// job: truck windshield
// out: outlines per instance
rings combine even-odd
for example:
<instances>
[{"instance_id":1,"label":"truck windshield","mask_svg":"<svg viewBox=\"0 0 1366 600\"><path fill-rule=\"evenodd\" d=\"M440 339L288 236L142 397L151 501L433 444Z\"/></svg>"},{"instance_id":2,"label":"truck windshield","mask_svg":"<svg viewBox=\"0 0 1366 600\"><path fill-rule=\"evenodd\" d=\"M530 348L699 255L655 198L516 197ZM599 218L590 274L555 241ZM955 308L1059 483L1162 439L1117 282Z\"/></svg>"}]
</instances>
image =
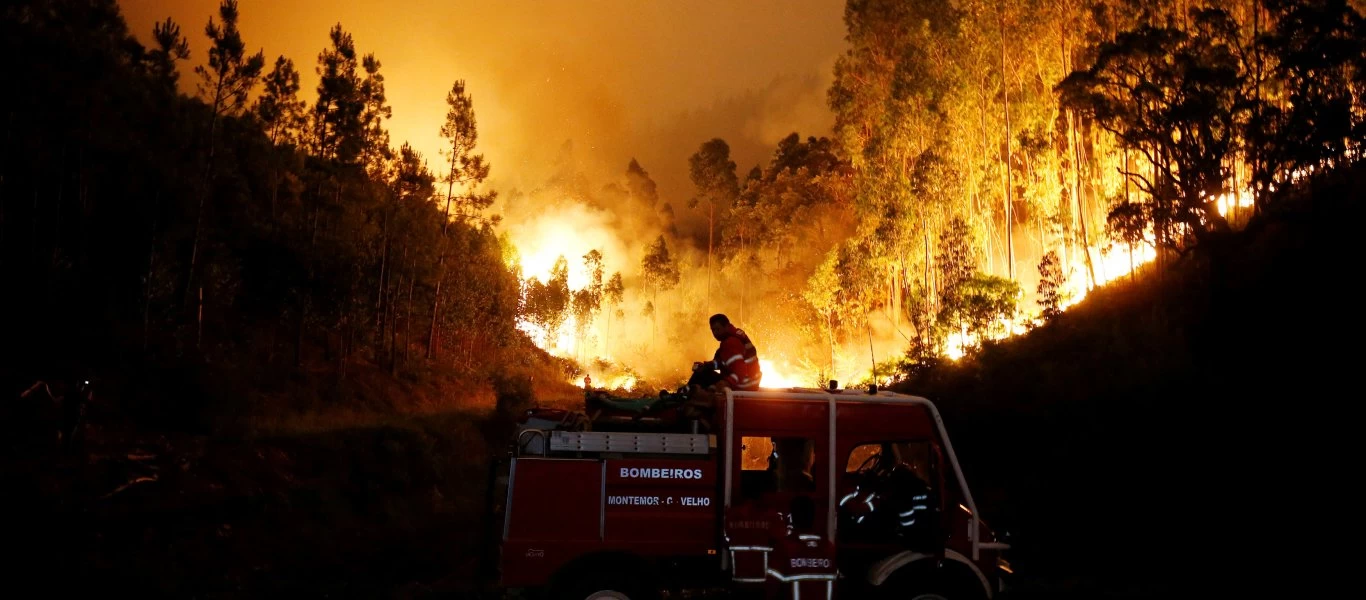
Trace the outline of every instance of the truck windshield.
<instances>
[{"instance_id":1,"label":"truck windshield","mask_svg":"<svg viewBox=\"0 0 1366 600\"><path fill-rule=\"evenodd\" d=\"M879 468L885 469L898 465L908 469L923 481L931 481L929 466L931 453L929 442L924 440L885 442L861 444L852 449L846 463L846 473L866 473Z\"/></svg>"}]
</instances>

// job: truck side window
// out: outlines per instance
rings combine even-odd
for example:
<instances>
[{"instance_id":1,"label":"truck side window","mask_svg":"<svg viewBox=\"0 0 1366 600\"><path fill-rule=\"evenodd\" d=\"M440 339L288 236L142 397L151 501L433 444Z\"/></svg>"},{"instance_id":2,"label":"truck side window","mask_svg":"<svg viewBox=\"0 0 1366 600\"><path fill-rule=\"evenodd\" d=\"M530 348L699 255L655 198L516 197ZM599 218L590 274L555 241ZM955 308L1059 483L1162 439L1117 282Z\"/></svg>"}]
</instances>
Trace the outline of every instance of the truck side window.
<instances>
[{"instance_id":1,"label":"truck side window","mask_svg":"<svg viewBox=\"0 0 1366 600\"><path fill-rule=\"evenodd\" d=\"M797 437L741 437L741 467L742 487L747 489L764 488L777 491L810 492L817 490L813 469L815 461L815 445L813 439Z\"/></svg>"},{"instance_id":2,"label":"truck side window","mask_svg":"<svg viewBox=\"0 0 1366 600\"><path fill-rule=\"evenodd\" d=\"M769 469L769 461L773 451L773 445L769 437L741 437L741 471L765 471Z\"/></svg>"}]
</instances>

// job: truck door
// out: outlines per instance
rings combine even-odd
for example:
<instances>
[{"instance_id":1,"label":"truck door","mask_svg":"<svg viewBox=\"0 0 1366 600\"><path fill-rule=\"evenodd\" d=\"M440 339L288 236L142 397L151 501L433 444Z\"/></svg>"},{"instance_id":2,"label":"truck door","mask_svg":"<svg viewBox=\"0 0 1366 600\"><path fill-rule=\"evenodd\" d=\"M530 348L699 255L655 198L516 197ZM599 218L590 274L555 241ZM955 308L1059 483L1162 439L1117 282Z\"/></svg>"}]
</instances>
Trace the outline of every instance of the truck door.
<instances>
[{"instance_id":1,"label":"truck door","mask_svg":"<svg viewBox=\"0 0 1366 600\"><path fill-rule=\"evenodd\" d=\"M811 498L816 507L815 533L827 534L829 522L828 514L833 502L831 496L828 407L824 403L752 400L736 402L732 439L728 440L730 467L731 504L746 503L759 505L786 515L794 497L801 495Z\"/></svg>"}]
</instances>

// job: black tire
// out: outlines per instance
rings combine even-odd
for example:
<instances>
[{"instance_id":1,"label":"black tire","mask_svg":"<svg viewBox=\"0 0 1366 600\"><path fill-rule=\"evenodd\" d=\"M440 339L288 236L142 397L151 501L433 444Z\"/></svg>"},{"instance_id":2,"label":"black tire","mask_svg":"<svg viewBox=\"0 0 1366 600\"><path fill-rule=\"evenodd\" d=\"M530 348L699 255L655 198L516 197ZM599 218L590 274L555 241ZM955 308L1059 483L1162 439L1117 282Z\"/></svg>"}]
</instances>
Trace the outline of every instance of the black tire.
<instances>
[{"instance_id":1,"label":"black tire","mask_svg":"<svg viewBox=\"0 0 1366 600\"><path fill-rule=\"evenodd\" d=\"M654 600L657 596L638 572L634 572L631 565L623 565L619 571L597 570L588 572L569 581L552 595L553 600Z\"/></svg>"},{"instance_id":2,"label":"black tire","mask_svg":"<svg viewBox=\"0 0 1366 600\"><path fill-rule=\"evenodd\" d=\"M957 576L942 570L912 569L896 573L883 584L880 597L887 600L985 600L985 593L978 580Z\"/></svg>"}]
</instances>

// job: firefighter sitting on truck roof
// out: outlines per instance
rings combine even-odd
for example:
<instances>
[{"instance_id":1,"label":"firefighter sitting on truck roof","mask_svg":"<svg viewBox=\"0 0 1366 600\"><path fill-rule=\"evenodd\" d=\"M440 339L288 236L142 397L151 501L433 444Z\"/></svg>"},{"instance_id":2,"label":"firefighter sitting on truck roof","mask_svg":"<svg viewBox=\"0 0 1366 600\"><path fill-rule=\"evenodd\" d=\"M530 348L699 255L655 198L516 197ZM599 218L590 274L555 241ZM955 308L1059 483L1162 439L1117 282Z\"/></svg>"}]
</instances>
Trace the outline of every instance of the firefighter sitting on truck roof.
<instances>
[{"instance_id":1,"label":"firefighter sitting on truck roof","mask_svg":"<svg viewBox=\"0 0 1366 600\"><path fill-rule=\"evenodd\" d=\"M685 387L689 400L683 408L683 415L696 419L709 429L711 424L704 414L714 408L713 394L728 389L740 391L758 390L762 375L756 348L743 330L736 328L725 315L720 313L710 316L709 325L713 336L720 344L712 361L694 363L693 372Z\"/></svg>"},{"instance_id":2,"label":"firefighter sitting on truck roof","mask_svg":"<svg viewBox=\"0 0 1366 600\"><path fill-rule=\"evenodd\" d=\"M762 376L756 348L743 330L736 328L724 314L714 314L708 321L714 338L720 343L712 361L694 363L694 371L688 383L689 390L693 391L699 388L712 388L719 391L723 386L734 390L747 391L758 390Z\"/></svg>"}]
</instances>

